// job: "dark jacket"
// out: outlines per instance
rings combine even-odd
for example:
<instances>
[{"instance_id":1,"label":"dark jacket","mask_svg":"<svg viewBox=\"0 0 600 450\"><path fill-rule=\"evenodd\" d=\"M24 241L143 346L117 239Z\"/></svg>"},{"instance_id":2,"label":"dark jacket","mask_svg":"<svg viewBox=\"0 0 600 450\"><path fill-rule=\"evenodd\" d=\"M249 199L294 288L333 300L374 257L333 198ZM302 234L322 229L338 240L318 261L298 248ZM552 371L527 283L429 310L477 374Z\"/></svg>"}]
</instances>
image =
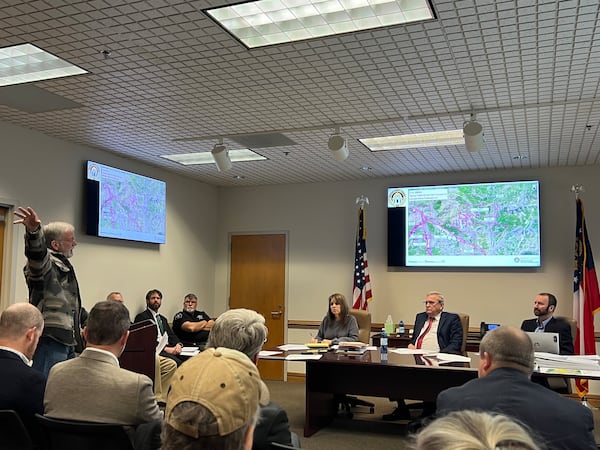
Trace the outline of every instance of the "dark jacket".
<instances>
[{"instance_id":1,"label":"dark jacket","mask_svg":"<svg viewBox=\"0 0 600 450\"><path fill-rule=\"evenodd\" d=\"M291 436L289 428L289 423L287 413L280 406L270 401L266 406L261 406L260 411L260 415L254 431L253 444L253 450L269 450L271 442L286 444L291 444Z\"/></svg>"},{"instance_id":2,"label":"dark jacket","mask_svg":"<svg viewBox=\"0 0 600 450\"><path fill-rule=\"evenodd\" d=\"M566 321L557 319L552 317L545 327L545 332L559 333L559 351L561 355L573 355L574 353L573 339L570 325ZM537 319L531 319L522 321L521 330L528 332L534 332L537 328Z\"/></svg>"},{"instance_id":3,"label":"dark jacket","mask_svg":"<svg viewBox=\"0 0 600 450\"><path fill-rule=\"evenodd\" d=\"M437 331L437 336L440 352L447 353L453 353L460 354L462 345L463 333L462 327L459 316L455 314L442 311ZM425 312L417 314L415 320L414 331L411 342L414 346L423 326L427 323L429 317Z\"/></svg>"},{"instance_id":4,"label":"dark jacket","mask_svg":"<svg viewBox=\"0 0 600 450\"><path fill-rule=\"evenodd\" d=\"M548 450L593 450L597 450L593 432L594 424L592 412L576 400L562 397L558 394L532 382L524 372L510 368L497 368L484 377L472 380L461 386L447 389L439 394L437 400L437 409L439 416L453 411L474 410L503 413L517 419L529 427L546 446Z\"/></svg>"}]
</instances>

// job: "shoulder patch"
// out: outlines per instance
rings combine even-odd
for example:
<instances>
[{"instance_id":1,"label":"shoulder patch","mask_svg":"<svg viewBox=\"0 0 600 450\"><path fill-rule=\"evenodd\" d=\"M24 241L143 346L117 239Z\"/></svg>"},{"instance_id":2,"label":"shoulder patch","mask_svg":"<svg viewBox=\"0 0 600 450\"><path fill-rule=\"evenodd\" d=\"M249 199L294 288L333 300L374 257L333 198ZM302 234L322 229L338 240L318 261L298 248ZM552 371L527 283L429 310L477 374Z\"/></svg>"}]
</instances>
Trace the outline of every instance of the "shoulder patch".
<instances>
[{"instance_id":1,"label":"shoulder patch","mask_svg":"<svg viewBox=\"0 0 600 450\"><path fill-rule=\"evenodd\" d=\"M182 318L183 316L182 312L180 312L176 314L174 318L174 320L178 320Z\"/></svg>"}]
</instances>

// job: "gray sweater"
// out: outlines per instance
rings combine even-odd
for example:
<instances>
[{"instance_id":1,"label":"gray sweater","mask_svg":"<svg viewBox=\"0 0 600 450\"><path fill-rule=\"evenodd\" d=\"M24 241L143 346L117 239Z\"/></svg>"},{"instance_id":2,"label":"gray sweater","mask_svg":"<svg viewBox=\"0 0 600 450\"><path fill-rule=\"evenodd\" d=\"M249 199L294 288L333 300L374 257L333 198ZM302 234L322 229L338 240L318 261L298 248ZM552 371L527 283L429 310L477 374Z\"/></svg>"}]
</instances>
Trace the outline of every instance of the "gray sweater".
<instances>
[{"instance_id":1,"label":"gray sweater","mask_svg":"<svg viewBox=\"0 0 600 450\"><path fill-rule=\"evenodd\" d=\"M317 339L320 341L324 339L331 340L334 346L340 342L355 342L359 340L359 331L357 322L354 316L349 315L345 320L331 320L327 314L324 318L318 330Z\"/></svg>"}]
</instances>

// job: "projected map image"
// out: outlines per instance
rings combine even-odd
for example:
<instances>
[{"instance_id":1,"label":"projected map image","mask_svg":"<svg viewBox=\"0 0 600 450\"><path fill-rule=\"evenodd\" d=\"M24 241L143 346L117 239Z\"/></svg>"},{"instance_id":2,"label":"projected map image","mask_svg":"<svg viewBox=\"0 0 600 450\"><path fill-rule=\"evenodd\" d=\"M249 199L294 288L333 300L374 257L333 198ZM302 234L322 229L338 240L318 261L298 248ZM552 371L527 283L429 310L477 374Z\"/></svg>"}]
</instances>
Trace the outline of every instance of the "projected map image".
<instances>
[{"instance_id":1,"label":"projected map image","mask_svg":"<svg viewBox=\"0 0 600 450\"><path fill-rule=\"evenodd\" d=\"M141 235L164 236L165 230L165 183L130 173L117 170L112 171L104 169L102 175L102 180L100 196L100 209L101 213L99 228L103 236L117 236L121 237L129 235L132 239L139 239Z\"/></svg>"},{"instance_id":2,"label":"projected map image","mask_svg":"<svg viewBox=\"0 0 600 450\"><path fill-rule=\"evenodd\" d=\"M408 189L406 239L407 262L422 262L423 266L430 262L444 262L444 258L449 260L460 258L478 264L476 256L487 258L498 257L498 265L503 265L502 258L511 257L511 264L538 265L540 252L539 231L538 184L534 183L503 183L445 186Z\"/></svg>"}]
</instances>

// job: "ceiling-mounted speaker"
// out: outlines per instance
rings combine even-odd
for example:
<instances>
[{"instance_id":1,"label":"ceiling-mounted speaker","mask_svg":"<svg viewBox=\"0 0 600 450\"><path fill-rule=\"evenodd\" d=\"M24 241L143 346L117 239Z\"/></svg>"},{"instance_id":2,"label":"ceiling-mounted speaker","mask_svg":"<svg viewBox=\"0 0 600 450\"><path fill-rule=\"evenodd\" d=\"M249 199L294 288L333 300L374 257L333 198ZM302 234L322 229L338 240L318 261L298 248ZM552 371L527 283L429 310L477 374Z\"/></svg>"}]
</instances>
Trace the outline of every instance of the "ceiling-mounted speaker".
<instances>
[{"instance_id":1,"label":"ceiling-mounted speaker","mask_svg":"<svg viewBox=\"0 0 600 450\"><path fill-rule=\"evenodd\" d=\"M332 152L335 159L339 161L343 161L347 159L349 155L349 152L346 139L338 133L331 136L328 141L328 147Z\"/></svg>"},{"instance_id":2,"label":"ceiling-mounted speaker","mask_svg":"<svg viewBox=\"0 0 600 450\"><path fill-rule=\"evenodd\" d=\"M484 145L483 132L483 128L481 124L473 119L465 122L463 126L463 133L465 144L465 148L470 152L477 152L482 149Z\"/></svg>"},{"instance_id":3,"label":"ceiling-mounted speaker","mask_svg":"<svg viewBox=\"0 0 600 450\"><path fill-rule=\"evenodd\" d=\"M219 143L214 146L211 152L212 155L217 167L220 172L224 172L232 168L232 163L229 157L228 150L224 144Z\"/></svg>"}]
</instances>

